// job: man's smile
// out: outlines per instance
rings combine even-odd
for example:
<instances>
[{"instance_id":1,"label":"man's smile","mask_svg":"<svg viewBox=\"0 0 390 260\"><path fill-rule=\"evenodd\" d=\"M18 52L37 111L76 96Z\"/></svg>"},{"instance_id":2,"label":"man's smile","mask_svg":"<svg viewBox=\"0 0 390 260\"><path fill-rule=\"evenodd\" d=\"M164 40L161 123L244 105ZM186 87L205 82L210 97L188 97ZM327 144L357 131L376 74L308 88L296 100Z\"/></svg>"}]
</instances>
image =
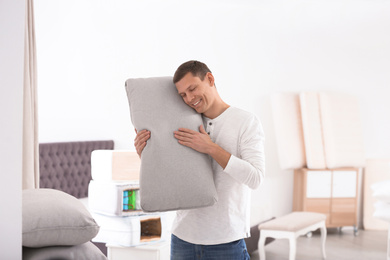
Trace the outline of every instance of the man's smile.
<instances>
[{"instance_id":1,"label":"man's smile","mask_svg":"<svg viewBox=\"0 0 390 260\"><path fill-rule=\"evenodd\" d=\"M196 102L192 104L195 108L201 101L201 99Z\"/></svg>"}]
</instances>

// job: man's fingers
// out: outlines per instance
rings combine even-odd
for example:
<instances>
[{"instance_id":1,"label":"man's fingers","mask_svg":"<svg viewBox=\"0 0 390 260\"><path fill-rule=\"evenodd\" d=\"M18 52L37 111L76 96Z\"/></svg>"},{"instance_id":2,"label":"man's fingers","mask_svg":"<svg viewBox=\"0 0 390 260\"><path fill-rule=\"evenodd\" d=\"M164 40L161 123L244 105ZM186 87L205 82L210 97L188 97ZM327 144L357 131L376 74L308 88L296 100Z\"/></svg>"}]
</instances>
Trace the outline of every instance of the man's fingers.
<instances>
[{"instance_id":1,"label":"man's fingers","mask_svg":"<svg viewBox=\"0 0 390 260\"><path fill-rule=\"evenodd\" d=\"M135 139L134 140L134 145L136 149L138 154L140 155L142 151L145 146L147 141L150 137L150 131L145 130L141 130L143 131L138 132Z\"/></svg>"},{"instance_id":2,"label":"man's fingers","mask_svg":"<svg viewBox=\"0 0 390 260\"><path fill-rule=\"evenodd\" d=\"M136 136L134 140L134 145L139 156L141 159L141 154L143 150L147 143L147 141L150 137L151 135L150 131L149 131L145 129L138 132L135 128Z\"/></svg>"},{"instance_id":3,"label":"man's fingers","mask_svg":"<svg viewBox=\"0 0 390 260\"><path fill-rule=\"evenodd\" d=\"M151 132L145 129L138 132L135 128L137 135L146 134L144 133L148 133Z\"/></svg>"},{"instance_id":4,"label":"man's fingers","mask_svg":"<svg viewBox=\"0 0 390 260\"><path fill-rule=\"evenodd\" d=\"M142 130L144 131L139 132L136 136L134 140L134 141L138 141L143 139L145 138L149 138L150 136L150 132L146 130Z\"/></svg>"},{"instance_id":5,"label":"man's fingers","mask_svg":"<svg viewBox=\"0 0 390 260\"><path fill-rule=\"evenodd\" d=\"M145 142L147 141L142 142L140 141L137 143L135 143L135 146L137 153L141 159L141 154L147 143Z\"/></svg>"},{"instance_id":6,"label":"man's fingers","mask_svg":"<svg viewBox=\"0 0 390 260\"><path fill-rule=\"evenodd\" d=\"M144 142L148 140L150 137L150 133L146 133L146 134L141 135L139 139L141 141L139 142Z\"/></svg>"},{"instance_id":7,"label":"man's fingers","mask_svg":"<svg viewBox=\"0 0 390 260\"><path fill-rule=\"evenodd\" d=\"M138 147L137 151L139 151L141 153L145 146L146 146L146 142L142 144Z\"/></svg>"},{"instance_id":8,"label":"man's fingers","mask_svg":"<svg viewBox=\"0 0 390 260\"><path fill-rule=\"evenodd\" d=\"M194 139L182 136L176 136L177 139L181 141L190 142Z\"/></svg>"},{"instance_id":9,"label":"man's fingers","mask_svg":"<svg viewBox=\"0 0 390 260\"><path fill-rule=\"evenodd\" d=\"M199 125L201 126L199 128L201 133L203 134L207 134L205 130L203 125Z\"/></svg>"},{"instance_id":10,"label":"man's fingers","mask_svg":"<svg viewBox=\"0 0 390 260\"><path fill-rule=\"evenodd\" d=\"M193 134L197 133L199 132L190 129L184 128L179 128L178 131L179 132Z\"/></svg>"},{"instance_id":11,"label":"man's fingers","mask_svg":"<svg viewBox=\"0 0 390 260\"><path fill-rule=\"evenodd\" d=\"M193 136L193 134L185 132L180 131L176 131L174 132L175 136L180 137L187 137L189 138Z\"/></svg>"},{"instance_id":12,"label":"man's fingers","mask_svg":"<svg viewBox=\"0 0 390 260\"><path fill-rule=\"evenodd\" d=\"M180 140L177 141L182 145L192 148L191 143L186 141Z\"/></svg>"},{"instance_id":13,"label":"man's fingers","mask_svg":"<svg viewBox=\"0 0 390 260\"><path fill-rule=\"evenodd\" d=\"M137 153L139 156L140 159L141 157L141 155L144 148L146 144L145 142L144 144L136 148L137 152Z\"/></svg>"}]
</instances>

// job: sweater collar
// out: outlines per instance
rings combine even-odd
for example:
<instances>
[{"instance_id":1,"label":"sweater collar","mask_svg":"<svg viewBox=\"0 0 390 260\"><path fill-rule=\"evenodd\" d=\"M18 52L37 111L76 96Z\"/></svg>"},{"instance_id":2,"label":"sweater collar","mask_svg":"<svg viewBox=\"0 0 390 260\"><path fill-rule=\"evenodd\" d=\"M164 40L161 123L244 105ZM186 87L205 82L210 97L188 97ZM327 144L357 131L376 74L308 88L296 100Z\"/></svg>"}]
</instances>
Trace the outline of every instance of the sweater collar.
<instances>
[{"instance_id":1,"label":"sweater collar","mask_svg":"<svg viewBox=\"0 0 390 260\"><path fill-rule=\"evenodd\" d=\"M230 112L232 109L232 108L230 105L225 111L220 114L220 115L213 119L211 119L203 115L202 115L205 122L216 122L228 116Z\"/></svg>"}]
</instances>

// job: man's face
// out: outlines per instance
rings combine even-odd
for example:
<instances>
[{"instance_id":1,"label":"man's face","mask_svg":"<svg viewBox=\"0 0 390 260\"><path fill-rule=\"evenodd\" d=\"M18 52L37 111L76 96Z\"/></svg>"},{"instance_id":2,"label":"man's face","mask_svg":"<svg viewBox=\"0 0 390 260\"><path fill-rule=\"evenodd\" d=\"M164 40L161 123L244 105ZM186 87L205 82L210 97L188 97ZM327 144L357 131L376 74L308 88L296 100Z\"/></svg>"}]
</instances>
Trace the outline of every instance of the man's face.
<instances>
[{"instance_id":1,"label":"man's face","mask_svg":"<svg viewBox=\"0 0 390 260\"><path fill-rule=\"evenodd\" d=\"M191 75L193 73L187 73L182 79L175 84L178 91L179 95L183 98L184 102L199 113L205 113L212 106L213 96L210 88L214 85L212 73L207 73L203 81L199 77ZM210 75L212 79L210 81Z\"/></svg>"}]
</instances>

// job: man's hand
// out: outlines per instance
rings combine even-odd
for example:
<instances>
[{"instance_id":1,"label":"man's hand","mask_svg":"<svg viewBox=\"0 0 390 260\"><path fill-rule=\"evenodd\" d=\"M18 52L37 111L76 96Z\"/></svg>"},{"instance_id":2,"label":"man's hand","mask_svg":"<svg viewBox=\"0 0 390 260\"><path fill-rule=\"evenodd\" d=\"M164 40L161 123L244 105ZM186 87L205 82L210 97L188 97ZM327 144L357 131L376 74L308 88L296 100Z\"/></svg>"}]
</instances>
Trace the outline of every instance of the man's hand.
<instances>
[{"instance_id":1,"label":"man's hand","mask_svg":"<svg viewBox=\"0 0 390 260\"><path fill-rule=\"evenodd\" d=\"M186 146L191 148L199 152L204 153L210 155L224 170L230 158L231 154L226 151L215 143L213 143L209 136L204 129L203 125L199 126L200 132L199 132L184 128L179 128L179 131L174 131L174 135L178 140L179 143Z\"/></svg>"},{"instance_id":2,"label":"man's hand","mask_svg":"<svg viewBox=\"0 0 390 260\"><path fill-rule=\"evenodd\" d=\"M179 143L183 145L191 148L197 151L202 153L209 154L212 146L215 145L210 138L204 129L204 128L202 124L199 129L200 129L200 132L195 131L190 129L183 128L179 128L178 131L174 131L174 137L177 139Z\"/></svg>"},{"instance_id":3,"label":"man's hand","mask_svg":"<svg viewBox=\"0 0 390 260\"><path fill-rule=\"evenodd\" d=\"M143 130L139 132L135 129L136 134L137 134L134 140L134 145L136 149L137 153L139 156L139 158L141 158L141 154L143 150L147 143L147 141L150 137L151 134L150 131L146 130Z\"/></svg>"}]
</instances>

